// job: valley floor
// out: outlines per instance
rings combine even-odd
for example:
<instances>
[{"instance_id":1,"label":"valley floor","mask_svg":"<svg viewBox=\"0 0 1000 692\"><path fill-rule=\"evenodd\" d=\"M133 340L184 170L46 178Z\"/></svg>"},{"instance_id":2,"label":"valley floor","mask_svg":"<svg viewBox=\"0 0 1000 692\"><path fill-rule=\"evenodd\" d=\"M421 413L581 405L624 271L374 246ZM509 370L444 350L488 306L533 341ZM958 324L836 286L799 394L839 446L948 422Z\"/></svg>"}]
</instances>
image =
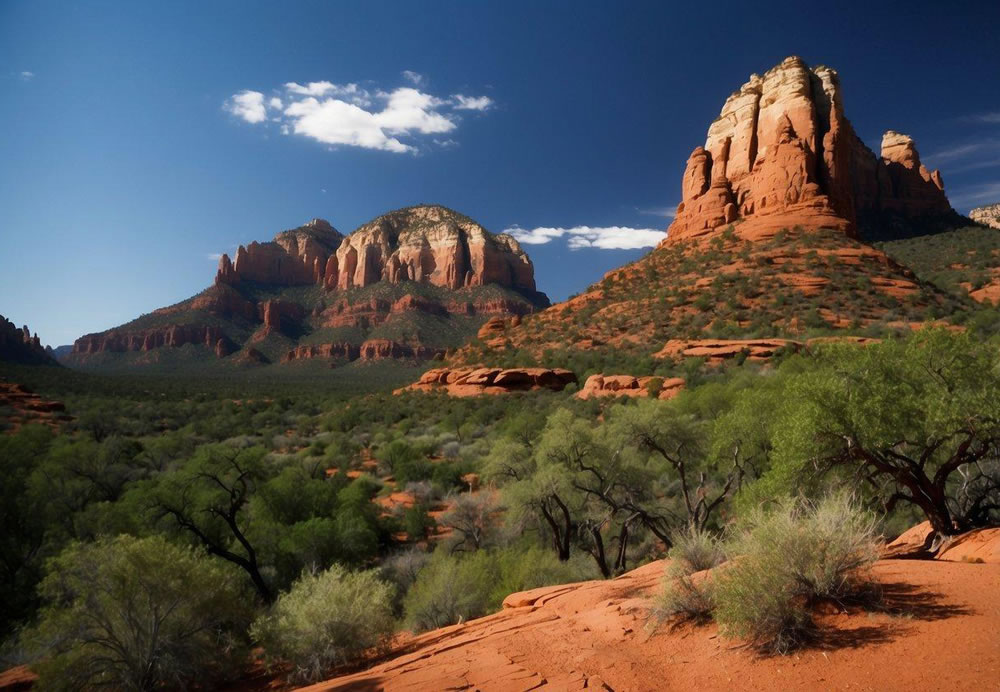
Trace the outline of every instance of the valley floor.
<instances>
[{"instance_id":1,"label":"valley floor","mask_svg":"<svg viewBox=\"0 0 1000 692\"><path fill-rule=\"evenodd\" d=\"M1000 564L945 560L881 560L875 570L885 594L881 612L828 613L818 617L822 635L814 646L785 657L761 657L718 635L716 625L654 628L648 617L649 599L660 587L663 562L649 564L613 580L548 587L507 597L502 612L463 624L432 631L400 644L392 659L369 670L309 687L310 692L397 690L646 690L805 690L828 689L875 690L996 690L1000 673Z\"/></svg>"}]
</instances>

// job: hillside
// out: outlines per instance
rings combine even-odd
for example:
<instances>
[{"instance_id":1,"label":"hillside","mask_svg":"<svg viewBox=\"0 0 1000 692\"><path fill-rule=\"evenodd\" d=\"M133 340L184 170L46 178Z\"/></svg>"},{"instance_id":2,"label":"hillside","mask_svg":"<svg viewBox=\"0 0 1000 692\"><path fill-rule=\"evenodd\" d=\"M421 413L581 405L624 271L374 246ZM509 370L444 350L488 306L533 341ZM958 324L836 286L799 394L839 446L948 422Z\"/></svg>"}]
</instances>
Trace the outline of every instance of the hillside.
<instances>
[{"instance_id":1,"label":"hillside","mask_svg":"<svg viewBox=\"0 0 1000 692\"><path fill-rule=\"evenodd\" d=\"M1000 231L984 226L970 226L927 236L881 243L877 246L899 261L912 268L920 278L954 294L964 294L981 303L1000 303Z\"/></svg>"},{"instance_id":2,"label":"hillside","mask_svg":"<svg viewBox=\"0 0 1000 692\"><path fill-rule=\"evenodd\" d=\"M491 315L523 315L548 305L547 297L535 290L532 262L512 237L492 234L465 216L436 205L401 209L379 217L345 237L324 220L316 219L301 227L279 233L271 242L239 247L234 260L223 254L213 285L190 299L158 310L109 331L80 337L64 361L74 367L104 371L155 370L217 373L220 366L296 365L306 360L320 360L325 368L350 362L390 359L427 360L465 343Z\"/></svg>"},{"instance_id":3,"label":"hillside","mask_svg":"<svg viewBox=\"0 0 1000 692\"><path fill-rule=\"evenodd\" d=\"M671 373L670 357L654 357L671 340L855 335L876 336L943 319L959 319L975 305L964 294L930 282L925 271L915 272L905 265L906 252L891 257L871 243L877 240L928 237L966 222L949 206L941 173L924 167L912 137L887 130L878 157L858 138L846 116L839 76L830 67L811 67L792 56L762 75L754 75L725 101L718 118L709 126L704 146L696 147L687 161L682 182L682 201L661 245L635 263L611 272L580 295L523 321L487 343L474 343L456 356L457 363L494 365L529 364L660 374Z\"/></svg>"}]
</instances>

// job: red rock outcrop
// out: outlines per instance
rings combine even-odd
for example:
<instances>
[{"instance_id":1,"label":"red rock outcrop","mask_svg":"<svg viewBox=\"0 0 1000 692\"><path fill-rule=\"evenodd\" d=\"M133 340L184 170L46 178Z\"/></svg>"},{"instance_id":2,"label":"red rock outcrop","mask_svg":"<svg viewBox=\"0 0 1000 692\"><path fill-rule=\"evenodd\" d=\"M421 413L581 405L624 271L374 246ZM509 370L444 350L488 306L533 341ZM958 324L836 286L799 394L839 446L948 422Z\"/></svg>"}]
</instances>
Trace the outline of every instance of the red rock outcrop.
<instances>
[{"instance_id":1,"label":"red rock outcrop","mask_svg":"<svg viewBox=\"0 0 1000 692\"><path fill-rule=\"evenodd\" d=\"M310 345L301 345L290 351L282 358L282 362L290 362L296 360L303 360L319 358L355 360L360 357L360 346L344 342Z\"/></svg>"},{"instance_id":2,"label":"red rock outcrop","mask_svg":"<svg viewBox=\"0 0 1000 692\"><path fill-rule=\"evenodd\" d=\"M426 371L417 382L395 392L412 391L441 391L453 396L474 396L482 394L501 394L517 391L530 391L542 389L561 390L571 383L577 383L577 376L572 372L564 369L522 368L505 369L497 368L439 368Z\"/></svg>"},{"instance_id":3,"label":"red rock outcrop","mask_svg":"<svg viewBox=\"0 0 1000 692\"><path fill-rule=\"evenodd\" d=\"M596 397L609 397L650 398L655 397L661 400L671 399L678 395L685 387L685 380L681 378L664 378L648 376L636 377L629 375L610 375L597 374L589 376L584 385L575 396L581 399L588 399Z\"/></svg>"},{"instance_id":4,"label":"red rock outcrop","mask_svg":"<svg viewBox=\"0 0 1000 692\"><path fill-rule=\"evenodd\" d=\"M803 349L830 343L848 343L863 345L880 342L878 338L851 336L832 336L830 337L819 337L805 341L778 338L756 339L694 339L690 340L678 339L669 340L660 351L654 354L653 358L704 358L709 365L716 365L741 355L752 361L766 361L782 350L799 351Z\"/></svg>"},{"instance_id":5,"label":"red rock outcrop","mask_svg":"<svg viewBox=\"0 0 1000 692\"><path fill-rule=\"evenodd\" d=\"M444 354L444 349L437 349L425 346L404 344L386 339L371 339L362 343L359 350L361 360L368 361L391 359L407 359L428 360Z\"/></svg>"},{"instance_id":6,"label":"red rock outcrop","mask_svg":"<svg viewBox=\"0 0 1000 692\"><path fill-rule=\"evenodd\" d=\"M726 101L718 118L711 124L704 147L697 147L689 158L682 182L682 200L665 242L674 242L707 234L733 224L738 235L751 239L770 236L782 228L834 228L856 237L859 220L883 212L909 217L954 214L944 193L940 173L923 168L912 139L889 130L884 137L880 160L860 141L844 114L838 74L824 66L810 68L799 58L791 56L762 76L755 75Z\"/></svg>"},{"instance_id":7,"label":"red rock outcrop","mask_svg":"<svg viewBox=\"0 0 1000 692\"><path fill-rule=\"evenodd\" d=\"M322 283L329 259L336 251L344 237L324 219L314 219L298 228L281 232L270 242L264 243L254 242L238 248L234 263L225 253L220 260L215 282L221 284L237 285L243 281L289 286Z\"/></svg>"},{"instance_id":8,"label":"red rock outcrop","mask_svg":"<svg viewBox=\"0 0 1000 692\"><path fill-rule=\"evenodd\" d=\"M7 427L6 432L14 432L24 424L40 424L56 427L63 422L72 420L72 416L65 413L65 407L63 403L58 401L46 400L23 385L14 383L0 382L0 408L9 410L2 418Z\"/></svg>"},{"instance_id":9,"label":"red rock outcrop","mask_svg":"<svg viewBox=\"0 0 1000 692\"><path fill-rule=\"evenodd\" d=\"M111 330L103 333L87 335L78 339L74 344L72 354L92 354L108 352L147 351L163 346L178 347L187 344L200 344L216 350L219 340L226 340L220 327L201 325L172 325L166 327L132 331Z\"/></svg>"},{"instance_id":10,"label":"red rock outcrop","mask_svg":"<svg viewBox=\"0 0 1000 692\"><path fill-rule=\"evenodd\" d=\"M0 361L14 362L28 364L56 364L55 360L50 356L42 345L37 334L33 334L26 325L19 328L12 322L0 315Z\"/></svg>"},{"instance_id":11,"label":"red rock outcrop","mask_svg":"<svg viewBox=\"0 0 1000 692\"><path fill-rule=\"evenodd\" d=\"M1000 229L1000 203L974 208L969 213L969 218L977 223L994 228Z\"/></svg>"}]
</instances>

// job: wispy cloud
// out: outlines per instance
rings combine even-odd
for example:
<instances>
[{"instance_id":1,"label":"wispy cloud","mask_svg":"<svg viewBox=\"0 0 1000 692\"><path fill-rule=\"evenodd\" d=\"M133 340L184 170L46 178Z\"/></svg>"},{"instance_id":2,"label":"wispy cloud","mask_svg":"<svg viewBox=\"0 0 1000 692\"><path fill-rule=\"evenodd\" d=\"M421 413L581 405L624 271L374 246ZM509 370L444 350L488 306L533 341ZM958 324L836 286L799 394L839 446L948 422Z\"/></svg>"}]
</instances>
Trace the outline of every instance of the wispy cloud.
<instances>
[{"instance_id":1,"label":"wispy cloud","mask_svg":"<svg viewBox=\"0 0 1000 692\"><path fill-rule=\"evenodd\" d=\"M992 124L1000 124L1000 112L988 112L975 114L962 117L961 120L968 122L974 122Z\"/></svg>"},{"instance_id":2,"label":"wispy cloud","mask_svg":"<svg viewBox=\"0 0 1000 692\"><path fill-rule=\"evenodd\" d=\"M639 213L645 215L659 216L665 218L674 218L676 215L676 205L665 207L643 208L635 207L635 210Z\"/></svg>"},{"instance_id":3,"label":"wispy cloud","mask_svg":"<svg viewBox=\"0 0 1000 692\"><path fill-rule=\"evenodd\" d=\"M952 206L961 211L967 211L977 206L1000 202L1000 181L992 181L984 183L962 187L949 196Z\"/></svg>"},{"instance_id":4,"label":"wispy cloud","mask_svg":"<svg viewBox=\"0 0 1000 692\"><path fill-rule=\"evenodd\" d=\"M492 99L486 96L476 97L471 97L460 94L452 96L454 107L459 110L467 110L484 111L492 107L494 103Z\"/></svg>"},{"instance_id":5,"label":"wispy cloud","mask_svg":"<svg viewBox=\"0 0 1000 692\"><path fill-rule=\"evenodd\" d=\"M206 256L208 260L214 261L218 261L222 258L222 253L208 253Z\"/></svg>"},{"instance_id":6,"label":"wispy cloud","mask_svg":"<svg viewBox=\"0 0 1000 692\"><path fill-rule=\"evenodd\" d=\"M426 82L426 78L422 75L414 71L408 70L403 70L402 75L405 79L411 83L416 86L421 86Z\"/></svg>"},{"instance_id":7,"label":"wispy cloud","mask_svg":"<svg viewBox=\"0 0 1000 692\"><path fill-rule=\"evenodd\" d=\"M18 74L23 81L30 81L36 76L34 72L28 71L22 71Z\"/></svg>"},{"instance_id":8,"label":"wispy cloud","mask_svg":"<svg viewBox=\"0 0 1000 692\"><path fill-rule=\"evenodd\" d=\"M514 226L503 231L522 243L532 245L546 244L558 238L566 237L569 249L595 248L602 249L636 249L655 246L666 237L666 232L653 229L641 229L617 226L605 227L578 226L570 228L552 227L538 227L531 229L525 229L518 226Z\"/></svg>"},{"instance_id":9,"label":"wispy cloud","mask_svg":"<svg viewBox=\"0 0 1000 692\"><path fill-rule=\"evenodd\" d=\"M418 150L417 141L421 135L441 135L454 132L461 119L457 111L486 111L494 104L491 98L457 94L447 97L439 97L415 88L427 80L416 72L406 71L402 76L416 86L401 86L388 91L364 89L355 83L337 84L327 81L317 81L305 83L288 82L269 96L260 91L244 90L230 97L225 103L225 110L251 124L274 122L282 134L304 136L332 147L349 146L400 153L412 153ZM447 138L430 138L440 146L454 146L454 140Z\"/></svg>"}]
</instances>

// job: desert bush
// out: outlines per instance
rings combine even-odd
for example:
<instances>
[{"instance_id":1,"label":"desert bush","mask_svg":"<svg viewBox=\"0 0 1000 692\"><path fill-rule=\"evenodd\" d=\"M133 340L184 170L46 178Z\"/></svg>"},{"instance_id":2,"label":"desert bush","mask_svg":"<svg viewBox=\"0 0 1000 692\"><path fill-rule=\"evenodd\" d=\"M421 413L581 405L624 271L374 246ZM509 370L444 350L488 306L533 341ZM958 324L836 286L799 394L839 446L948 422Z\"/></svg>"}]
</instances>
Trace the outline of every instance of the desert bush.
<instances>
[{"instance_id":1,"label":"desert bush","mask_svg":"<svg viewBox=\"0 0 1000 692\"><path fill-rule=\"evenodd\" d=\"M722 563L725 559L725 551L718 538L709 532L690 527L673 537L673 545L668 554L668 558L677 565L683 574L690 574L700 571L710 569Z\"/></svg>"},{"instance_id":2,"label":"desert bush","mask_svg":"<svg viewBox=\"0 0 1000 692\"><path fill-rule=\"evenodd\" d=\"M383 644L394 630L392 607L394 587L380 580L375 571L351 572L336 564L327 570L319 573L304 573L288 592L279 597L269 613L257 619L251 627L251 636L260 642L269 661L286 661L293 666L292 677L297 680L313 682L322 678L333 666L355 661L369 651Z\"/></svg>"},{"instance_id":3,"label":"desert bush","mask_svg":"<svg viewBox=\"0 0 1000 692\"><path fill-rule=\"evenodd\" d=\"M670 562L665 570L662 590L656 601L653 613L658 620L692 620L701 622L709 620L715 607L715 594L713 577L707 575L696 582L692 577L685 564L680 562Z\"/></svg>"},{"instance_id":4,"label":"desert bush","mask_svg":"<svg viewBox=\"0 0 1000 692\"><path fill-rule=\"evenodd\" d=\"M752 511L735 528L728 546L734 564L718 576L715 590L716 604L715 617L725 635L746 639L759 649L782 654L807 640L813 627L808 607L820 599L842 600L872 584L870 569L878 557L880 544L874 517L860 509L847 493L838 493L815 503L800 500L783 502L771 511Z\"/></svg>"},{"instance_id":5,"label":"desert bush","mask_svg":"<svg viewBox=\"0 0 1000 692\"><path fill-rule=\"evenodd\" d=\"M103 687L126 690L181 689L219 679L233 670L247 650L239 641L250 618L237 587L238 572L196 550L175 545L160 536L138 539L128 535L87 544L73 544L48 564L48 575L38 588L48 604L42 609L38 626L28 634L29 642L45 656L37 666L40 675L39 690L76 690Z\"/></svg>"}]
</instances>

